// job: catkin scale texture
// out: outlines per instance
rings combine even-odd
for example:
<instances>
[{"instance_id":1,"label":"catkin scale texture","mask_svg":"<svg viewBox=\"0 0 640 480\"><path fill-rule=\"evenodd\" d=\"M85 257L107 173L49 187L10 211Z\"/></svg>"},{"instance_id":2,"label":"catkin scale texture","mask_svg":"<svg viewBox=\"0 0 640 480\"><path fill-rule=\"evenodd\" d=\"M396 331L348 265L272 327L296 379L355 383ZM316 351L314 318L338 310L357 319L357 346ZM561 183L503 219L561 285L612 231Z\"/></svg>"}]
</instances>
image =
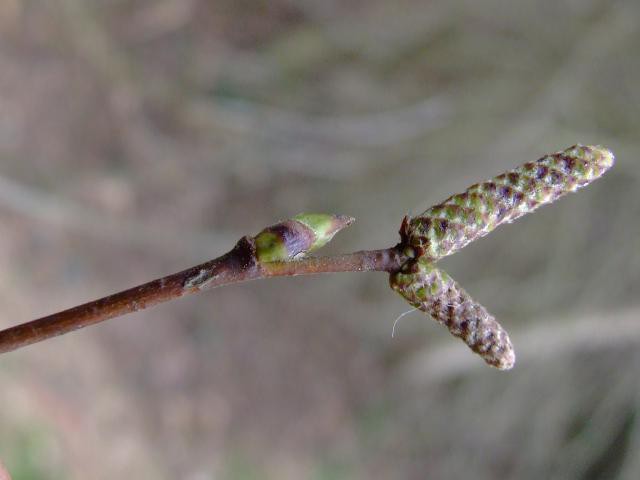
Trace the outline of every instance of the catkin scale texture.
<instances>
[{"instance_id":1,"label":"catkin scale texture","mask_svg":"<svg viewBox=\"0 0 640 480\"><path fill-rule=\"evenodd\" d=\"M614 157L610 151L601 147L576 145L563 151L545 156L534 162L530 162L487 181L469 187L465 192L454 195L413 218L405 218L400 231L402 244L415 248L418 256L434 261L451 254L465 246L472 241L485 235L501 224L511 222L543 205L550 203L565 194L574 191L598 178L613 165Z\"/></svg>"},{"instance_id":2,"label":"catkin scale texture","mask_svg":"<svg viewBox=\"0 0 640 480\"><path fill-rule=\"evenodd\" d=\"M430 315L438 322L446 326L451 334L463 340L471 349L482 357L486 363L503 370L512 368L515 362L515 353L507 333L495 319L448 275L443 271L423 260L408 263L401 271L390 274L390 287L401 295L414 307Z\"/></svg>"}]
</instances>

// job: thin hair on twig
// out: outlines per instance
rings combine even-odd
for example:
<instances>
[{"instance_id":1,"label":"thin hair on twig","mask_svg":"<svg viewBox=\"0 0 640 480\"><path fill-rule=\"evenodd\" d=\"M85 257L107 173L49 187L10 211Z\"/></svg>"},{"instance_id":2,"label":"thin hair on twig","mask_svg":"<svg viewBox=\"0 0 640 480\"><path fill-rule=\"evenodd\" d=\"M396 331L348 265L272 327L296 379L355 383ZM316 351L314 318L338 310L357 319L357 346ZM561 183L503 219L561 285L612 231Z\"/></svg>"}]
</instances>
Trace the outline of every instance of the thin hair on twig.
<instances>
[{"instance_id":1,"label":"thin hair on twig","mask_svg":"<svg viewBox=\"0 0 640 480\"><path fill-rule=\"evenodd\" d=\"M415 307L411 309L402 313L395 319L393 323L391 337L394 338L395 334L395 330L397 325L401 319L407 315L419 310Z\"/></svg>"}]
</instances>

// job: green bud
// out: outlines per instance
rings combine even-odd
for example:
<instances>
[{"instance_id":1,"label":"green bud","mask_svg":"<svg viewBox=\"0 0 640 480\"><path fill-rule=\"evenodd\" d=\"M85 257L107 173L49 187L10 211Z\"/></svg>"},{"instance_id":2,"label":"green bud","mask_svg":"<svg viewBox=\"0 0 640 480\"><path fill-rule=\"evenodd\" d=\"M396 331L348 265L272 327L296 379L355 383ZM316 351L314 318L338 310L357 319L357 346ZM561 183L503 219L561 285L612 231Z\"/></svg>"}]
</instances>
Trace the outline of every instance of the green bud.
<instances>
[{"instance_id":1,"label":"green bud","mask_svg":"<svg viewBox=\"0 0 640 480\"><path fill-rule=\"evenodd\" d=\"M293 259L320 248L330 241L337 232L353 223L354 219L343 215L317 214L300 214L293 218L276 224L264 229L254 237L257 260L262 263L284 261Z\"/></svg>"},{"instance_id":2,"label":"green bud","mask_svg":"<svg viewBox=\"0 0 640 480\"><path fill-rule=\"evenodd\" d=\"M261 262L272 262L285 260L297 254L294 250L290 254L286 240L279 232L271 230L274 226L261 231L254 239L256 248L256 255L260 263Z\"/></svg>"},{"instance_id":3,"label":"green bud","mask_svg":"<svg viewBox=\"0 0 640 480\"><path fill-rule=\"evenodd\" d=\"M332 240L333 236L341 230L351 225L356 220L352 217L341 215L319 214L311 213L300 213L293 218L307 227L313 232L315 239L309 248L309 251L313 251L322 247Z\"/></svg>"}]
</instances>

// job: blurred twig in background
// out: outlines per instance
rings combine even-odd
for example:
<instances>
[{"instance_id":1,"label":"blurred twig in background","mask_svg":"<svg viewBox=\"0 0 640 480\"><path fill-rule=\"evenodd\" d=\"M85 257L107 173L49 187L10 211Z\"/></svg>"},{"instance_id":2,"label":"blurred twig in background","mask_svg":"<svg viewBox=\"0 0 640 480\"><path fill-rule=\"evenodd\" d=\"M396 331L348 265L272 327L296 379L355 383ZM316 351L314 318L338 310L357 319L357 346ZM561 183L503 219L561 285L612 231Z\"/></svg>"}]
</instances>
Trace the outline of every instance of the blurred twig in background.
<instances>
[{"instance_id":1,"label":"blurred twig in background","mask_svg":"<svg viewBox=\"0 0 640 480\"><path fill-rule=\"evenodd\" d=\"M572 356L576 354L636 345L640 338L640 324L636 310L622 310L613 315L606 313L582 315L574 319L561 317L545 319L544 324L539 324L511 333L516 342L525 346L518 350L518 359L528 363L535 363L541 361L559 363L565 362ZM432 349L421 351L408 358L401 368L401 376L407 384L416 388L427 387L433 382L446 381L468 374L482 366L453 345L444 345Z\"/></svg>"},{"instance_id":2,"label":"blurred twig in background","mask_svg":"<svg viewBox=\"0 0 640 480\"><path fill-rule=\"evenodd\" d=\"M76 230L94 240L120 244L127 247L136 246L166 254L175 254L180 250L203 255L210 252L210 245L227 244L239 235L229 234L210 234L191 232L183 234L179 241L170 236L166 236L161 226L148 225L141 221L129 222L117 219L105 212L95 211L83 206L73 204L58 197L17 183L6 178L0 177L0 208L6 211L11 211L51 228Z\"/></svg>"}]
</instances>

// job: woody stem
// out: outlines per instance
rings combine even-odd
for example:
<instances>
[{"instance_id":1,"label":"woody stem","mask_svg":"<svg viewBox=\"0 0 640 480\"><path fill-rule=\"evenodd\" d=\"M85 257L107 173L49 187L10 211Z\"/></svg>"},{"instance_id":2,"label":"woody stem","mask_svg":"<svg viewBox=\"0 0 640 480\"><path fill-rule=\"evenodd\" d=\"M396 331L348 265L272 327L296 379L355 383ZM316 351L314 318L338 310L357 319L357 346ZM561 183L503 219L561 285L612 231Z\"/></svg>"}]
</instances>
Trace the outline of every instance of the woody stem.
<instances>
[{"instance_id":1,"label":"woody stem","mask_svg":"<svg viewBox=\"0 0 640 480\"><path fill-rule=\"evenodd\" d=\"M403 256L395 247L381 250L361 251L349 254L325 257L310 257L299 260L264 263L256 262L255 252L248 237L244 237L230 252L208 262L78 306L0 331L0 353L4 353L116 317L147 308L159 303L167 301L203 290L246 281L274 277L339 272L383 271L391 272L399 269L403 261Z\"/></svg>"}]
</instances>

